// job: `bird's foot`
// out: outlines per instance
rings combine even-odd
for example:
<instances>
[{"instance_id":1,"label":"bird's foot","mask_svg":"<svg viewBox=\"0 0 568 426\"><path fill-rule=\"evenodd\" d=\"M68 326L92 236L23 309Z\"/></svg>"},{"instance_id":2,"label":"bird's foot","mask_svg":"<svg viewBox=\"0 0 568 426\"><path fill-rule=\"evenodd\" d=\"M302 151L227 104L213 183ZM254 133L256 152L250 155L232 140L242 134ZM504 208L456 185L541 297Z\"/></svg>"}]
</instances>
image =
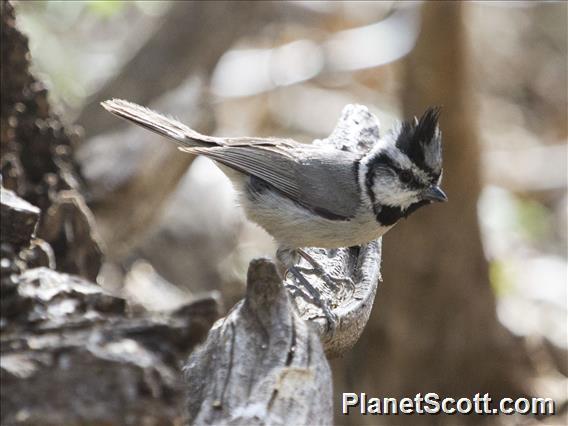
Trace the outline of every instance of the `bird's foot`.
<instances>
[{"instance_id":1,"label":"bird's foot","mask_svg":"<svg viewBox=\"0 0 568 426\"><path fill-rule=\"evenodd\" d=\"M298 295L308 302L308 303L317 307L322 310L323 316L327 322L327 329L333 333L335 332L338 324L338 319L337 315L333 313L327 301L321 297L320 292L314 288L310 282L305 278L297 267L292 267L287 271L292 274L296 281L301 287L288 286L294 296Z\"/></svg>"},{"instance_id":2,"label":"bird's foot","mask_svg":"<svg viewBox=\"0 0 568 426\"><path fill-rule=\"evenodd\" d=\"M327 286L333 291L336 291L343 286L347 285L352 292L356 289L353 280L349 277L337 277L332 275L325 271L321 265L311 256L303 250L299 249L296 252L311 265L311 269L309 268L295 267L302 273L308 275L315 275L322 279Z\"/></svg>"},{"instance_id":3,"label":"bird's foot","mask_svg":"<svg viewBox=\"0 0 568 426\"><path fill-rule=\"evenodd\" d=\"M314 275L318 277L323 280L326 285L334 292L338 290L344 286L348 286L351 291L352 291L356 288L352 279L348 277L337 277L329 274L322 269L295 267L298 271L305 275Z\"/></svg>"}]
</instances>

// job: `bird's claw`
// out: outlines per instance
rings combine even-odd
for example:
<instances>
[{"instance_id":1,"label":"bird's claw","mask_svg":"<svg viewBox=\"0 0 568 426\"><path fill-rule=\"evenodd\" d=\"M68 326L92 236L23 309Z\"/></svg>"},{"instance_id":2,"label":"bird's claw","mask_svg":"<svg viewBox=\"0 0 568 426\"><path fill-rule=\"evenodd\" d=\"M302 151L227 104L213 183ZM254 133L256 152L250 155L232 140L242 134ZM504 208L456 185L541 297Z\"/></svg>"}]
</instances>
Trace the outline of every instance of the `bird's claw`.
<instances>
[{"instance_id":1,"label":"bird's claw","mask_svg":"<svg viewBox=\"0 0 568 426\"><path fill-rule=\"evenodd\" d=\"M302 289L299 287L291 285L286 286L290 290L294 297L300 296L310 304L319 308L322 312L322 317L326 319L326 329L333 334L337 327L339 321L337 315L333 313L327 301L322 298L320 294L302 274L297 266L289 269L289 271L294 277L297 283L301 285Z\"/></svg>"},{"instance_id":2,"label":"bird's claw","mask_svg":"<svg viewBox=\"0 0 568 426\"><path fill-rule=\"evenodd\" d=\"M324 271L321 267L317 268L310 268L296 267L297 270L306 275L314 275L318 277L334 292L340 289L343 285L347 285L351 291L354 291L355 287L353 280L349 277L336 277L329 274Z\"/></svg>"}]
</instances>

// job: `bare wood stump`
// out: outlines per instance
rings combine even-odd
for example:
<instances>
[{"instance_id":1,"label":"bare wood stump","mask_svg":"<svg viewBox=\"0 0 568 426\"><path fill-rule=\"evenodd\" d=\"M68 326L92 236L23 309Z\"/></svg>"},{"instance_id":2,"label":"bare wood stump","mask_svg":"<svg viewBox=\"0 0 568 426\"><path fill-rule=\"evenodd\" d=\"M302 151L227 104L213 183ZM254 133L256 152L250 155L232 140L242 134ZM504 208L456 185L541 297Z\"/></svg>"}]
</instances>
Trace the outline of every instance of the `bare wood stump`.
<instances>
[{"instance_id":1,"label":"bare wood stump","mask_svg":"<svg viewBox=\"0 0 568 426\"><path fill-rule=\"evenodd\" d=\"M188 381L189 424L308 424L314 422L321 424L332 424L331 372L317 333L302 319L294 308L273 263L264 259L252 260L248 274L247 295L224 319L218 321L211 331L205 344L191 355L186 370Z\"/></svg>"}]
</instances>

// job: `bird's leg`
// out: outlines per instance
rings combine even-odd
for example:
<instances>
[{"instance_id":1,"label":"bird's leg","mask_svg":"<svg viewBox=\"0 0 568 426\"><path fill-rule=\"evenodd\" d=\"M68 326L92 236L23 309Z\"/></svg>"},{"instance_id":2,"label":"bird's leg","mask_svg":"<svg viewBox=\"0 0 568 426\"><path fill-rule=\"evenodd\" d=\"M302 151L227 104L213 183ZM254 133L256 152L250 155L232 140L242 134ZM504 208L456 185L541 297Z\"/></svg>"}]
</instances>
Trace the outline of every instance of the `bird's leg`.
<instances>
[{"instance_id":1,"label":"bird's leg","mask_svg":"<svg viewBox=\"0 0 568 426\"><path fill-rule=\"evenodd\" d=\"M347 277L343 278L337 277L332 276L324 270L322 266L311 256L308 253L301 249L297 249L298 255L307 261L312 267L312 269L304 268L298 268L301 272L305 274L316 275L320 277L331 289L335 291L342 284L348 284L354 291L354 284L351 278Z\"/></svg>"},{"instance_id":2,"label":"bird's leg","mask_svg":"<svg viewBox=\"0 0 568 426\"><path fill-rule=\"evenodd\" d=\"M276 255L279 273L282 274L284 280L287 273L292 274L296 281L303 288L288 285L287 288L295 295L297 294L309 303L321 309L327 321L329 330L335 330L337 323L337 316L331 310L327 301L322 298L320 293L302 274L299 268L293 265L299 260L298 251L289 249L278 249Z\"/></svg>"}]
</instances>

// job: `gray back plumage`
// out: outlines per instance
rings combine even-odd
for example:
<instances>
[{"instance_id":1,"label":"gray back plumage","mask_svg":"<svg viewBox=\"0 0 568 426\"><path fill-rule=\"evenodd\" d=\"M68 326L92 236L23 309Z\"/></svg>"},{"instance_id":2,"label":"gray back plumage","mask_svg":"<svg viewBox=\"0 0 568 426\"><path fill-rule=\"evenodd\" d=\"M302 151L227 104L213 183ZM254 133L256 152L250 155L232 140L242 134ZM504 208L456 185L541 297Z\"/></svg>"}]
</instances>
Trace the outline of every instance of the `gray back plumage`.
<instances>
[{"instance_id":1,"label":"gray back plumage","mask_svg":"<svg viewBox=\"0 0 568 426\"><path fill-rule=\"evenodd\" d=\"M237 147L231 146L211 148L200 147L183 149L185 151L206 156L236 170L262 179L296 203L334 219L346 219L354 216L360 202L356 165L360 155L334 149L299 144L295 147L263 146Z\"/></svg>"}]
</instances>

